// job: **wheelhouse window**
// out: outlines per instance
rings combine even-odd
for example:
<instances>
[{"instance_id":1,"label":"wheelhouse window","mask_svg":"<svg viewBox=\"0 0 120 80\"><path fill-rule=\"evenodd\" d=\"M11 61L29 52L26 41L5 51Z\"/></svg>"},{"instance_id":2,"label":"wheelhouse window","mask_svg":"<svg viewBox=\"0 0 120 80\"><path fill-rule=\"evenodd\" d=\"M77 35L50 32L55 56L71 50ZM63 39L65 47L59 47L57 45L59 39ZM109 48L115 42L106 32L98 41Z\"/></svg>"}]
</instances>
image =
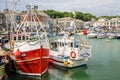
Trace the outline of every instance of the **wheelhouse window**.
<instances>
[{"instance_id":1,"label":"wheelhouse window","mask_svg":"<svg viewBox=\"0 0 120 80\"><path fill-rule=\"evenodd\" d=\"M68 43L65 43L65 45L68 45Z\"/></svg>"},{"instance_id":2,"label":"wheelhouse window","mask_svg":"<svg viewBox=\"0 0 120 80\"><path fill-rule=\"evenodd\" d=\"M14 36L14 41L16 41L16 36Z\"/></svg>"},{"instance_id":3,"label":"wheelhouse window","mask_svg":"<svg viewBox=\"0 0 120 80\"><path fill-rule=\"evenodd\" d=\"M21 36L18 36L18 40L21 40Z\"/></svg>"},{"instance_id":4,"label":"wheelhouse window","mask_svg":"<svg viewBox=\"0 0 120 80\"><path fill-rule=\"evenodd\" d=\"M22 40L25 40L25 36L22 36Z\"/></svg>"},{"instance_id":5,"label":"wheelhouse window","mask_svg":"<svg viewBox=\"0 0 120 80\"><path fill-rule=\"evenodd\" d=\"M60 43L60 46L64 46L64 43Z\"/></svg>"},{"instance_id":6,"label":"wheelhouse window","mask_svg":"<svg viewBox=\"0 0 120 80\"><path fill-rule=\"evenodd\" d=\"M73 47L73 43L71 43L71 47Z\"/></svg>"},{"instance_id":7,"label":"wheelhouse window","mask_svg":"<svg viewBox=\"0 0 120 80\"><path fill-rule=\"evenodd\" d=\"M29 39L27 35L26 38L27 41Z\"/></svg>"}]
</instances>

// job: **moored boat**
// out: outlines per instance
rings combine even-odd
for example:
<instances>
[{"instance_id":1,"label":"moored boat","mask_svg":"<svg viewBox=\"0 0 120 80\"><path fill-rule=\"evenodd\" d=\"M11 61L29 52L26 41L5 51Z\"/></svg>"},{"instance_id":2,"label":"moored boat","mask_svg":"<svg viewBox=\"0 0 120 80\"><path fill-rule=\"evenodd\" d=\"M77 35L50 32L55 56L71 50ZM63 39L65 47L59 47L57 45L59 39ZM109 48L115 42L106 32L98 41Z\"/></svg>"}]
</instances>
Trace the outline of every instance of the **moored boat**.
<instances>
[{"instance_id":1,"label":"moored boat","mask_svg":"<svg viewBox=\"0 0 120 80\"><path fill-rule=\"evenodd\" d=\"M112 32L107 35L109 39L113 39L117 36Z\"/></svg>"},{"instance_id":2,"label":"moored boat","mask_svg":"<svg viewBox=\"0 0 120 80\"><path fill-rule=\"evenodd\" d=\"M63 38L56 40L51 43L50 58L53 64L59 66L67 68L72 68L77 67L82 65L86 65L88 61L91 56L91 46L90 46L85 42L84 41L80 43L79 40L76 40L76 44L78 45L74 45L74 38L72 37L66 37L64 36Z\"/></svg>"},{"instance_id":3,"label":"moored boat","mask_svg":"<svg viewBox=\"0 0 120 80\"><path fill-rule=\"evenodd\" d=\"M97 37L98 39L102 39L106 37L105 33L100 31L100 32L97 33Z\"/></svg>"},{"instance_id":4,"label":"moored boat","mask_svg":"<svg viewBox=\"0 0 120 80\"><path fill-rule=\"evenodd\" d=\"M117 33L116 38L116 39L120 39L120 33Z\"/></svg>"},{"instance_id":5,"label":"moored boat","mask_svg":"<svg viewBox=\"0 0 120 80\"><path fill-rule=\"evenodd\" d=\"M37 16L37 10L33 8L28 9L28 10L24 18L19 27L19 28L14 29L17 31L12 31L10 35L10 40L9 42L4 44L4 47L8 54L8 56L7 56L10 61L8 65L7 65L9 69L17 73L30 76L41 76L46 73L48 69L49 59L49 41L47 37L47 33L43 30L41 31L37 28L43 29L41 24L37 25L36 24L36 23L40 23L40 21L38 17ZM34 31L27 31L25 26L23 26L23 25L25 21L27 16L30 16L31 18L31 25L29 26L35 29Z\"/></svg>"},{"instance_id":6,"label":"moored boat","mask_svg":"<svg viewBox=\"0 0 120 80\"><path fill-rule=\"evenodd\" d=\"M97 37L97 33L93 32L87 34L87 38L92 39L92 38L96 38Z\"/></svg>"},{"instance_id":7,"label":"moored boat","mask_svg":"<svg viewBox=\"0 0 120 80\"><path fill-rule=\"evenodd\" d=\"M4 52L0 47L0 80L2 80L4 76L5 72L5 63L8 63L6 56L5 50Z\"/></svg>"},{"instance_id":8,"label":"moored boat","mask_svg":"<svg viewBox=\"0 0 120 80\"><path fill-rule=\"evenodd\" d=\"M51 46L50 55L50 63L59 67L68 68L72 68L84 65L86 65L88 61L91 56L91 46L89 45L88 44L86 40L85 38L84 40L85 36L84 38L80 36L84 36L80 34L78 36L76 33L76 26L74 20L73 21L73 26L71 27L74 27L74 33L73 35L72 31L68 31L68 34L64 34L64 36L60 38L56 39L58 40L53 40L50 45Z\"/></svg>"}]
</instances>

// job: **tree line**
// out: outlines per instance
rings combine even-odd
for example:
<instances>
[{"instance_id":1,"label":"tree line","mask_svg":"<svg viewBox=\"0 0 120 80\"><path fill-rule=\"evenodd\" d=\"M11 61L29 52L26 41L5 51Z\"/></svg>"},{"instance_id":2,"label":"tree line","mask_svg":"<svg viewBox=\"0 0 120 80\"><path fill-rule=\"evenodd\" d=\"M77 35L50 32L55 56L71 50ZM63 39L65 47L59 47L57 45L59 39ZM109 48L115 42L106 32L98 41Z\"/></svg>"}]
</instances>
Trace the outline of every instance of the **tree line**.
<instances>
[{"instance_id":1,"label":"tree line","mask_svg":"<svg viewBox=\"0 0 120 80\"><path fill-rule=\"evenodd\" d=\"M120 17L120 16L111 16L113 17L109 16L101 16L97 17L89 13L84 13L77 11L75 11L76 15L76 19L80 19L84 21L91 21L92 19L97 20L100 18L105 18L109 20L110 19L116 17ZM69 17L73 18L74 17L72 13L73 12L63 12L52 10L41 10L44 12L50 16L50 17L54 19L58 18Z\"/></svg>"}]
</instances>

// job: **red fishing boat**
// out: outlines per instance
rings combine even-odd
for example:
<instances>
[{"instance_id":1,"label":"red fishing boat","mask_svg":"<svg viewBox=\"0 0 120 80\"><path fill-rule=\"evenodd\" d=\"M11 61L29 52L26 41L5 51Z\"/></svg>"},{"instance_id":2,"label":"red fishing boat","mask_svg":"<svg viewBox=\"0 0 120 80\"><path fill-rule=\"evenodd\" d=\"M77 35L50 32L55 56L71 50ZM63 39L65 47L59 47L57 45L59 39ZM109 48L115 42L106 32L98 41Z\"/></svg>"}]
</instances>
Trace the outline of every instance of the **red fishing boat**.
<instances>
[{"instance_id":1,"label":"red fishing boat","mask_svg":"<svg viewBox=\"0 0 120 80\"><path fill-rule=\"evenodd\" d=\"M4 47L8 53L8 58L10 62L9 61L8 68L11 70L16 72L20 74L34 76L42 76L46 71L47 73L48 68L49 58L49 42L47 38L47 33L43 30L41 30L43 26L34 24L35 23L41 23L38 17L37 16L37 12L36 12L37 10L33 8L32 9L30 8L26 14L24 18L19 27L14 27L16 31L12 31L12 33L10 35L10 40L9 42L4 44ZM31 19L31 21L30 21L32 25L29 26L33 28L36 29L36 30L31 31L27 31L26 27L23 25L26 20L27 20L26 18L28 15Z\"/></svg>"}]
</instances>

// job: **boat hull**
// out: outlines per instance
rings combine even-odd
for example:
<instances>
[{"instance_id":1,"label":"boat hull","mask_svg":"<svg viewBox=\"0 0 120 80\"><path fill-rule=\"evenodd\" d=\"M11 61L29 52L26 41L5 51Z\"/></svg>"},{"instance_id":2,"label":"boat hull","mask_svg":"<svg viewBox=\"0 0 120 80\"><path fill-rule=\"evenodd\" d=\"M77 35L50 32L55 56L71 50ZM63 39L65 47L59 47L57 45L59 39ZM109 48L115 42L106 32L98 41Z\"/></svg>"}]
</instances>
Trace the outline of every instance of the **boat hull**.
<instances>
[{"instance_id":1,"label":"boat hull","mask_svg":"<svg viewBox=\"0 0 120 80\"><path fill-rule=\"evenodd\" d=\"M5 64L1 64L3 65L0 65L0 80L2 80L4 76Z\"/></svg>"},{"instance_id":2,"label":"boat hull","mask_svg":"<svg viewBox=\"0 0 120 80\"><path fill-rule=\"evenodd\" d=\"M59 67L64 68L74 68L82 66L87 64L88 62L88 58L79 60L73 60L72 63L74 64L69 63L66 65L65 66L64 61L59 61L51 58L52 61L53 59L53 63L51 63L55 66L61 68Z\"/></svg>"},{"instance_id":3,"label":"boat hull","mask_svg":"<svg viewBox=\"0 0 120 80\"><path fill-rule=\"evenodd\" d=\"M110 39L114 39L116 37L115 34L109 34L108 37Z\"/></svg>"},{"instance_id":4,"label":"boat hull","mask_svg":"<svg viewBox=\"0 0 120 80\"><path fill-rule=\"evenodd\" d=\"M41 47L40 49L32 50L31 51L21 52L19 56L18 54L17 56L15 55L11 52L10 51L10 55L8 55L8 57L10 61L11 62L7 65L9 69L16 72L20 74L34 76L42 76L46 71L47 73L49 61L49 49Z\"/></svg>"},{"instance_id":5,"label":"boat hull","mask_svg":"<svg viewBox=\"0 0 120 80\"><path fill-rule=\"evenodd\" d=\"M87 38L92 39L97 37L97 34L91 34L93 33L89 34L88 33Z\"/></svg>"},{"instance_id":6,"label":"boat hull","mask_svg":"<svg viewBox=\"0 0 120 80\"><path fill-rule=\"evenodd\" d=\"M117 34L116 39L120 39L120 35L118 35Z\"/></svg>"},{"instance_id":7,"label":"boat hull","mask_svg":"<svg viewBox=\"0 0 120 80\"><path fill-rule=\"evenodd\" d=\"M59 67L60 66L66 68L74 68L79 66L86 65L88 61L91 56L91 46L87 45L80 44L80 47L73 48L69 47L64 46L66 47L58 47L57 51L56 49L51 49L50 52L50 64L57 65Z\"/></svg>"},{"instance_id":8,"label":"boat hull","mask_svg":"<svg viewBox=\"0 0 120 80\"><path fill-rule=\"evenodd\" d=\"M99 34L97 36L98 39L102 39L105 38L105 35Z\"/></svg>"}]
</instances>

